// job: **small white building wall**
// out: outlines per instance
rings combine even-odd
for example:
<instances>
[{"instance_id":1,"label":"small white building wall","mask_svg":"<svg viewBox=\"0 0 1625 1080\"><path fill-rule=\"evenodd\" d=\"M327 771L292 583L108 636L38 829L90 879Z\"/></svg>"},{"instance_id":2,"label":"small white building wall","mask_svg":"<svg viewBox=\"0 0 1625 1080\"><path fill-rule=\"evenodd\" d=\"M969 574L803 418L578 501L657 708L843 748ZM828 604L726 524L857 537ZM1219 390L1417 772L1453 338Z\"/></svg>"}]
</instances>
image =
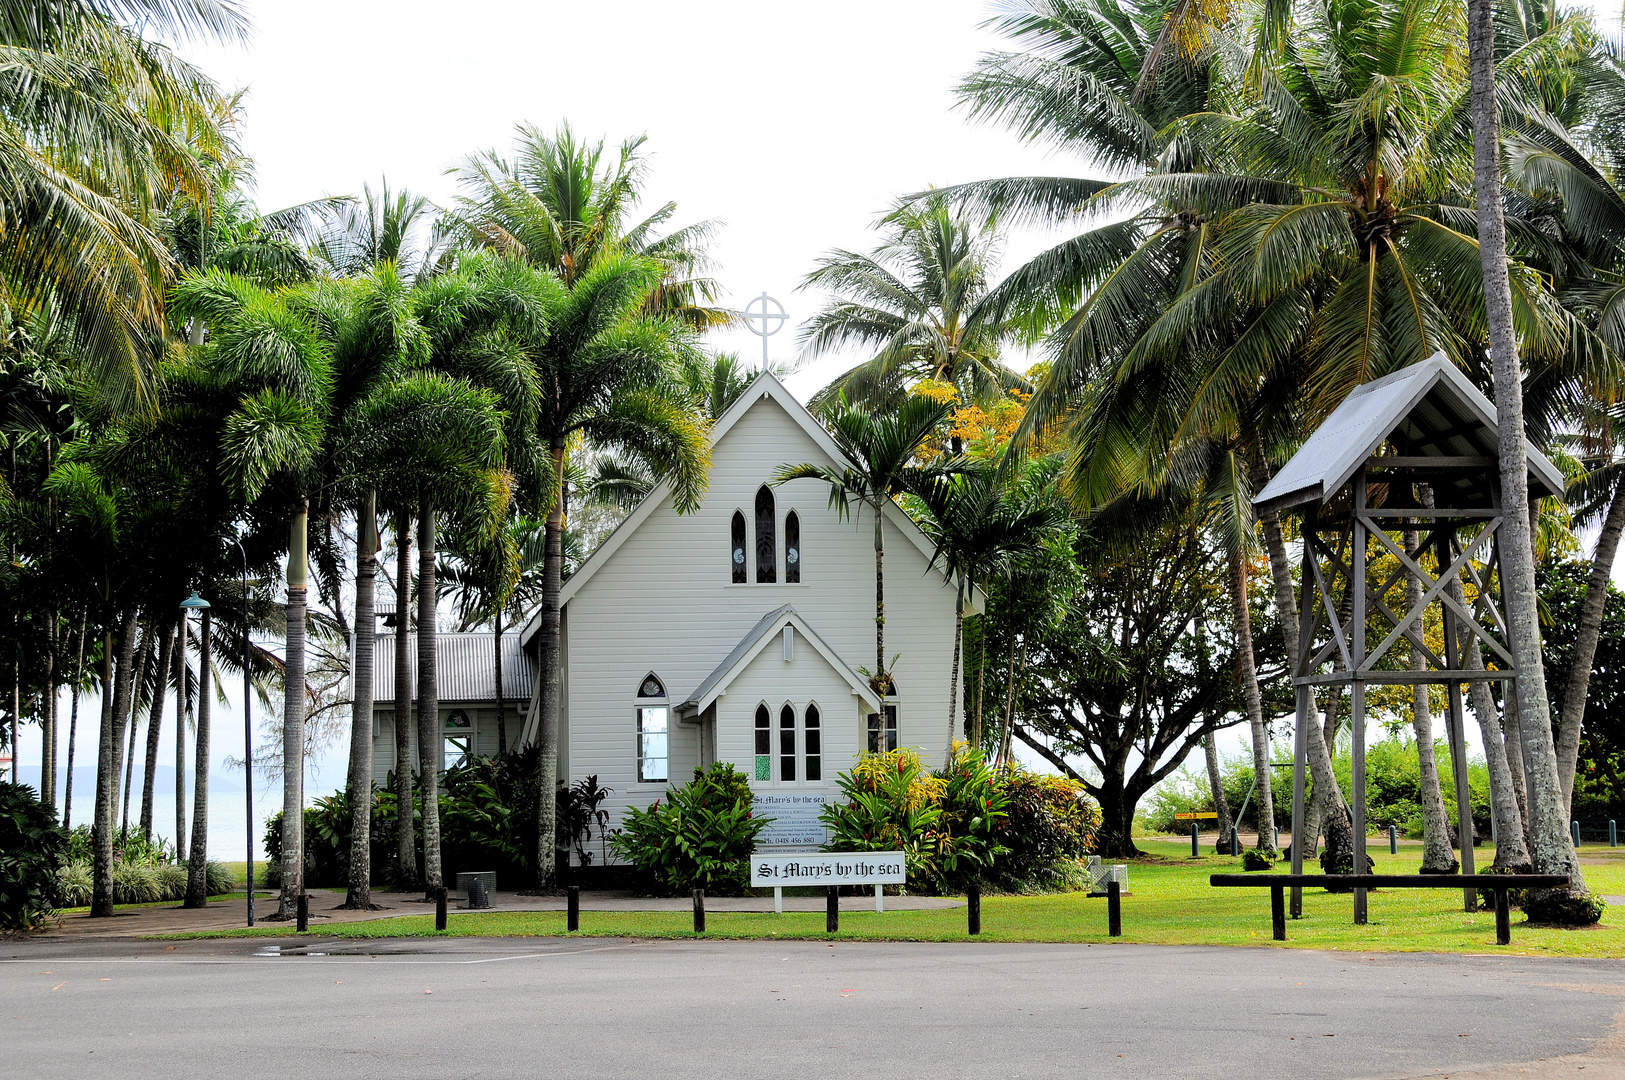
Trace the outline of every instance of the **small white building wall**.
<instances>
[{"instance_id":1,"label":"small white building wall","mask_svg":"<svg viewBox=\"0 0 1625 1080\"><path fill-rule=\"evenodd\" d=\"M439 710L443 729L445 720L452 712L460 709L470 717L473 727L475 753L480 756L496 756L498 752L497 711L493 702L475 703L441 702ZM381 788L385 785L388 774L395 766L395 733L394 712L392 708L375 708L372 756L373 783ZM522 730L527 702L509 702L505 704L507 738L510 746L514 745ZM417 740L414 716L411 745L415 760ZM446 730L445 734L456 734L456 729Z\"/></svg>"},{"instance_id":2,"label":"small white building wall","mask_svg":"<svg viewBox=\"0 0 1625 1080\"><path fill-rule=\"evenodd\" d=\"M798 480L775 489L779 582L755 584L754 503L756 492L784 464L829 461L820 445L770 397L755 402L714 448L709 491L697 513L678 516L669 503L657 507L567 603L566 614L568 745L568 781L594 774L614 792L605 803L617 823L626 805L643 807L662 795L666 784L640 784L635 780L634 733L637 686L651 670L664 682L673 706L693 691L764 614L789 603L850 667L873 667L875 660L873 523L860 508L844 519L828 505L828 487L815 480ZM929 765L939 764L946 746L955 593L918 547L889 519L884 527L887 614L886 649L899 690L899 744L920 748ZM674 781L686 780L701 757L701 725L673 723L669 774ZM800 518L803 551L801 584L783 583L784 517L793 508ZM730 523L736 509L746 515L749 584L730 583ZM722 756L736 718L719 711L718 754ZM846 696L830 720L845 710Z\"/></svg>"},{"instance_id":3,"label":"small white building wall","mask_svg":"<svg viewBox=\"0 0 1625 1080\"><path fill-rule=\"evenodd\" d=\"M837 791L834 776L856 764L867 708L843 678L803 636L796 634L791 663L784 662L781 632L774 632L763 649L734 680L717 704L717 760L731 763L751 780L755 791ZM773 728L772 749L777 774L780 709L787 703L792 705L800 722L809 703L818 704L822 737L821 781L754 781L754 736L756 706L766 703Z\"/></svg>"}]
</instances>

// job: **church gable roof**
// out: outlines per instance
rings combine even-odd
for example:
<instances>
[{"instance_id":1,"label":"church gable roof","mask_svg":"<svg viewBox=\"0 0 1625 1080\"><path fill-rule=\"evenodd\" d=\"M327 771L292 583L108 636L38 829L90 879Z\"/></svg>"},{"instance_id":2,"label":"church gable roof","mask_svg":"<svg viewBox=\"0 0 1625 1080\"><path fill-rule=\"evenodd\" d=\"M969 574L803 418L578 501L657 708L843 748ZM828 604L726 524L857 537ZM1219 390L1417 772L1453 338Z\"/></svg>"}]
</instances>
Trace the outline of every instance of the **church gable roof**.
<instances>
[{"instance_id":1,"label":"church gable roof","mask_svg":"<svg viewBox=\"0 0 1625 1080\"><path fill-rule=\"evenodd\" d=\"M772 373L763 371L711 427L710 439L713 446L721 444L731 430L758 403L770 398L826 454L831 463L845 465L849 460L829 433ZM633 510L561 587L561 607L566 604L611 560L615 553L667 500L670 494L670 485L662 480ZM934 547L918 526L894 503L888 501L885 507L886 517L930 563L934 561ZM527 646L541 626L539 609L525 624L519 636ZM981 595L973 595L967 601L972 610L977 608Z\"/></svg>"},{"instance_id":2,"label":"church gable roof","mask_svg":"<svg viewBox=\"0 0 1625 1080\"><path fill-rule=\"evenodd\" d=\"M877 711L881 706L881 700L868 682L851 669L790 605L783 605L765 615L739 642L706 678L677 708L678 713L701 713L725 693L730 684L773 639L774 635L787 626L792 627L849 685L855 694Z\"/></svg>"}]
</instances>

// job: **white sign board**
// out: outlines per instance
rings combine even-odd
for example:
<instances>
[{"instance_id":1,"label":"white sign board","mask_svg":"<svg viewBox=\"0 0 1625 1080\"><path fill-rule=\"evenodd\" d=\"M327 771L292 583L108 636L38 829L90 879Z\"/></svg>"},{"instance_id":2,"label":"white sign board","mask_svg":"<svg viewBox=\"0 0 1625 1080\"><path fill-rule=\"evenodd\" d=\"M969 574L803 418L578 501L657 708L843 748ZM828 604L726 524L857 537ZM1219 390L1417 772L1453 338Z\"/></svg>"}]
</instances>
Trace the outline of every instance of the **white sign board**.
<instances>
[{"instance_id":1,"label":"white sign board","mask_svg":"<svg viewBox=\"0 0 1625 1080\"><path fill-rule=\"evenodd\" d=\"M753 816L773 818L772 822L758 835L757 848L778 848L817 849L828 841L827 830L819 819L829 797L826 793L756 793L753 798Z\"/></svg>"},{"instance_id":2,"label":"white sign board","mask_svg":"<svg viewBox=\"0 0 1625 1080\"><path fill-rule=\"evenodd\" d=\"M752 857L751 887L826 886L872 884L902 884L906 882L905 858L902 852L759 855Z\"/></svg>"}]
</instances>

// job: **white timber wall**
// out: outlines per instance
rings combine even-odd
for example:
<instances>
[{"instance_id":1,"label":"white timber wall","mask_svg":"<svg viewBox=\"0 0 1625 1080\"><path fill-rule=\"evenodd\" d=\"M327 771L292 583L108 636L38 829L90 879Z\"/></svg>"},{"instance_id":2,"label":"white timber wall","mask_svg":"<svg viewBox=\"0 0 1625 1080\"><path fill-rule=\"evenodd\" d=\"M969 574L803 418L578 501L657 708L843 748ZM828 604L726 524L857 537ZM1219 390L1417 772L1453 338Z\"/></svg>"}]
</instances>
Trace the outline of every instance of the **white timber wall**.
<instances>
[{"instance_id":1,"label":"white timber wall","mask_svg":"<svg viewBox=\"0 0 1625 1080\"><path fill-rule=\"evenodd\" d=\"M657 507L568 602L564 629L567 669L563 706L568 763L560 771L571 783L593 773L614 792L605 803L617 823L626 805L645 806L663 794L666 785L637 783L634 737L637 687L651 670L664 682L673 707L692 692L766 612L789 603L850 668L873 667L875 659L873 518L862 508L844 519L829 505L826 485L804 479L774 488L779 582L755 584L754 503L757 491L784 464L829 461L816 441L772 399L763 396L714 446L709 492L697 513L678 516L668 502ZM886 650L899 690L899 744L920 748L930 766L939 765L946 747L955 593L921 550L889 519L884 530L887 614ZM676 723L673 718L669 775L674 783L686 780L701 757L702 725ZM757 697L750 697L750 710L734 711L735 693L717 713L716 752L727 761L748 732ZM784 518L793 509L800 518L803 555L800 584L784 584ZM730 524L736 509L747 518L748 584L731 583ZM853 714L849 688L828 702L831 732ZM781 702L793 695L757 687L757 696ZM777 641L766 648L772 663L783 665Z\"/></svg>"},{"instance_id":2,"label":"white timber wall","mask_svg":"<svg viewBox=\"0 0 1625 1080\"><path fill-rule=\"evenodd\" d=\"M756 706L766 703L772 728L771 744L775 781L771 782L752 781L753 790L835 792L835 774L853 767L858 757L867 706L853 692L850 685L802 635L796 634L791 663L783 660L782 631L774 630L760 653L746 666L717 703L717 759L734 765L749 778L754 776L754 736ZM778 778L780 708L790 703L800 723L810 702L818 705L822 735L821 781L807 782L799 765L797 781L788 784ZM798 761L805 746L798 744Z\"/></svg>"}]
</instances>

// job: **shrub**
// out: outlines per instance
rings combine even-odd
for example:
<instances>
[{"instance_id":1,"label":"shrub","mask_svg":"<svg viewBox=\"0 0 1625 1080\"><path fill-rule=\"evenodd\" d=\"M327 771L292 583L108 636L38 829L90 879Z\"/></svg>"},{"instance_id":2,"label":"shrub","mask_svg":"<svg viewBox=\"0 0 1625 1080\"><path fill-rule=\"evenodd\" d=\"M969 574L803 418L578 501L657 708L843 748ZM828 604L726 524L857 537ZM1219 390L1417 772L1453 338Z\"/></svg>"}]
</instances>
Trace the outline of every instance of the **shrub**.
<instances>
[{"instance_id":1,"label":"shrub","mask_svg":"<svg viewBox=\"0 0 1625 1080\"><path fill-rule=\"evenodd\" d=\"M843 796L827 805L822 819L830 831L829 851L904 851L910 888L917 891L951 891L975 881L1013 892L1083 883L1077 861L1093 849L1102 818L1098 807L1079 783L1066 778L1037 775L1019 767L989 768L981 752L956 742L949 766L935 774L926 774L915 750L864 755L852 770L836 778Z\"/></svg>"},{"instance_id":2,"label":"shrub","mask_svg":"<svg viewBox=\"0 0 1625 1080\"><path fill-rule=\"evenodd\" d=\"M679 788L668 789L665 800L657 800L645 811L627 808L622 830L610 839L610 845L637 868L647 881L673 893L700 887L715 895L740 895L749 887L749 860L758 835L772 819L752 816L752 791L746 778L729 763L716 763L708 770L695 770L693 780Z\"/></svg>"},{"instance_id":3,"label":"shrub","mask_svg":"<svg viewBox=\"0 0 1625 1080\"><path fill-rule=\"evenodd\" d=\"M1272 846L1263 848L1245 848L1242 855L1243 867L1244 871L1262 871L1272 869L1278 857L1278 852Z\"/></svg>"},{"instance_id":4,"label":"shrub","mask_svg":"<svg viewBox=\"0 0 1625 1080\"><path fill-rule=\"evenodd\" d=\"M1004 769L1000 779L1009 798L1003 840L1008 850L995 866L995 886L1010 891L1045 890L1087 882L1078 875L1078 862L1095 849L1101 822L1101 811L1079 782L1066 777L1039 774L1017 767Z\"/></svg>"},{"instance_id":5,"label":"shrub","mask_svg":"<svg viewBox=\"0 0 1625 1080\"><path fill-rule=\"evenodd\" d=\"M852 769L837 776L841 797L826 804L820 819L829 830L828 851L903 851L910 886L923 887L941 878L936 859L936 841L945 781L927 774L917 752L906 748L884 753L863 755Z\"/></svg>"},{"instance_id":6,"label":"shrub","mask_svg":"<svg viewBox=\"0 0 1625 1080\"><path fill-rule=\"evenodd\" d=\"M56 873L66 856L69 845L68 833L58 824L51 808L44 806L30 787L0 782L0 930L17 931L35 928L51 917L59 899Z\"/></svg>"},{"instance_id":7,"label":"shrub","mask_svg":"<svg viewBox=\"0 0 1625 1080\"><path fill-rule=\"evenodd\" d=\"M1589 892L1577 893L1567 889L1531 890L1524 900L1522 907L1529 921L1575 927L1593 925L1599 921L1608 905L1600 896Z\"/></svg>"}]
</instances>

